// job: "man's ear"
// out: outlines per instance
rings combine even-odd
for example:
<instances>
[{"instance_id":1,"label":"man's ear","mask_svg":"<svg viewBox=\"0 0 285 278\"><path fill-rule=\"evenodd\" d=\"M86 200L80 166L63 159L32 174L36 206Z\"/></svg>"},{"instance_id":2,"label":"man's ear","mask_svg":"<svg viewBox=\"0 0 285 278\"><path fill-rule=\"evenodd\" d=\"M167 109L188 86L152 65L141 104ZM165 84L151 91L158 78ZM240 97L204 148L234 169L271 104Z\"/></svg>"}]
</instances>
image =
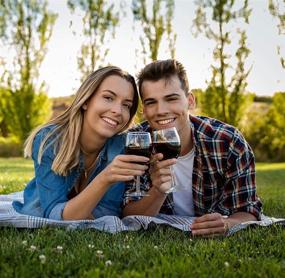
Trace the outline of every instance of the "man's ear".
<instances>
[{"instance_id":1,"label":"man's ear","mask_svg":"<svg viewBox=\"0 0 285 278\"><path fill-rule=\"evenodd\" d=\"M196 105L194 93L193 95L192 91L189 91L187 98L188 98L188 109L191 110L195 109Z\"/></svg>"},{"instance_id":2,"label":"man's ear","mask_svg":"<svg viewBox=\"0 0 285 278\"><path fill-rule=\"evenodd\" d=\"M193 94L191 90L188 95L188 109L190 110L194 110L196 107L196 103L194 94Z\"/></svg>"}]
</instances>

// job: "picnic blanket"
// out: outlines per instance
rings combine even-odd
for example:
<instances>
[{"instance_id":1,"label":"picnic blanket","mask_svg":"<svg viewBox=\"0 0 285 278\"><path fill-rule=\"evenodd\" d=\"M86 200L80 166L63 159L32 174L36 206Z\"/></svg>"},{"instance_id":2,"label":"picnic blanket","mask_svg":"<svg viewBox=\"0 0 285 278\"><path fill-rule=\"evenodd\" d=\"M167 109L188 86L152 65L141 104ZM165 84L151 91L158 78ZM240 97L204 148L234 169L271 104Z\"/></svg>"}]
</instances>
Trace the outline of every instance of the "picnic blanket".
<instances>
[{"instance_id":1,"label":"picnic blanket","mask_svg":"<svg viewBox=\"0 0 285 278\"><path fill-rule=\"evenodd\" d=\"M31 216L17 213L12 206L13 200L23 201L23 192L17 192L6 195L0 195L0 227L7 227L9 226L17 228L41 228L46 226L53 227L64 227L68 229L94 229L111 233L115 233L125 231L137 231L141 229L148 229L155 226L162 225L167 225L185 232L191 232L190 226L195 217L180 216L160 214L155 217L143 216L140 215L128 216L121 219L115 216L106 216L93 220L60 221L44 218ZM261 221L251 221L233 226L227 233L228 236L233 234L238 231L246 228L250 226L268 226L273 224L277 224L285 226L285 218L278 218L268 217L263 215Z\"/></svg>"}]
</instances>

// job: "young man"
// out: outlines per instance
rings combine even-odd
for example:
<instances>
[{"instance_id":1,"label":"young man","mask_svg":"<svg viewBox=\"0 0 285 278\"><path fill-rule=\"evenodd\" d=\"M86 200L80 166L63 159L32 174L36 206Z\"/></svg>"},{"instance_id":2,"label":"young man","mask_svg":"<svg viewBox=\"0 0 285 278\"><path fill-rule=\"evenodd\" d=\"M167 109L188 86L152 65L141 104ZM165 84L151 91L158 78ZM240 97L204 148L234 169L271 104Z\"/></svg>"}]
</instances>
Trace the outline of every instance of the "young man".
<instances>
[{"instance_id":1,"label":"young man","mask_svg":"<svg viewBox=\"0 0 285 278\"><path fill-rule=\"evenodd\" d=\"M248 144L238 130L231 126L212 118L191 116L189 111L195 107L195 99L189 88L186 72L182 64L174 60L166 60L149 63L140 73L138 77L138 85L143 105L143 112L147 121L141 124L138 129L148 131L176 127L181 141L181 152L178 159L163 160L163 154L154 154L148 177L144 176L142 180L142 189L148 192L148 196L141 198L125 198L124 215L148 215L153 216L161 212L171 214L197 216L191 228L193 235L222 235L233 225L247 221L260 219L262 205L256 194L255 177L255 165L253 152ZM170 166L173 166L177 182L183 185L184 190L168 194L164 193L169 189L171 182Z\"/></svg>"}]
</instances>

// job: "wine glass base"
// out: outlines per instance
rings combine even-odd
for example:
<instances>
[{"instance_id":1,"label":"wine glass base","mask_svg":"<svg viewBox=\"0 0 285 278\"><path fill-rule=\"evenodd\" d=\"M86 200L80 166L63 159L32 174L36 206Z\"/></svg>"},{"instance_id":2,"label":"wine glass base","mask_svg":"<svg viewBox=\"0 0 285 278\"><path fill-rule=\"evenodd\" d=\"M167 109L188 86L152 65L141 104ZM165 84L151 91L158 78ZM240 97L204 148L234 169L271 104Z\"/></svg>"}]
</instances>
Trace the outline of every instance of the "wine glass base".
<instances>
[{"instance_id":1,"label":"wine glass base","mask_svg":"<svg viewBox=\"0 0 285 278\"><path fill-rule=\"evenodd\" d=\"M149 196L149 194L148 193L140 192L129 192L131 193L127 193L126 196L129 197L140 197Z\"/></svg>"},{"instance_id":2,"label":"wine glass base","mask_svg":"<svg viewBox=\"0 0 285 278\"><path fill-rule=\"evenodd\" d=\"M186 189L184 187L179 185L174 185L176 186L173 186L166 191L164 192L168 194L174 192L180 191L184 191Z\"/></svg>"},{"instance_id":3,"label":"wine glass base","mask_svg":"<svg viewBox=\"0 0 285 278\"><path fill-rule=\"evenodd\" d=\"M172 187L166 191L164 192L168 194L170 193L175 192L177 191L176 187Z\"/></svg>"}]
</instances>

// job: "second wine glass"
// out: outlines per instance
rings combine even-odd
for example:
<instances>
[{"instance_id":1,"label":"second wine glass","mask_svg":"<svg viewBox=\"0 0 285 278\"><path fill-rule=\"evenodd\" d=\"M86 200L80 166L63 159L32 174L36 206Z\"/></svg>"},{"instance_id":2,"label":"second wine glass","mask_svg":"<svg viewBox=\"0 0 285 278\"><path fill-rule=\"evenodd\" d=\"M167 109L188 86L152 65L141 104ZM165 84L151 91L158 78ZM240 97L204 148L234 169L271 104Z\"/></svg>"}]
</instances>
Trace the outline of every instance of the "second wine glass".
<instances>
[{"instance_id":1,"label":"second wine glass","mask_svg":"<svg viewBox=\"0 0 285 278\"><path fill-rule=\"evenodd\" d=\"M163 160L174 158L176 158L179 156L181 149L180 137L175 127L171 127L173 128L169 128L160 130L156 130L152 132L152 142L155 154L156 153L162 153L163 155ZM175 175L173 170L173 166L170 167L171 173L172 182L170 189L165 192L167 193L177 191L179 188L176 181Z\"/></svg>"}]
</instances>

